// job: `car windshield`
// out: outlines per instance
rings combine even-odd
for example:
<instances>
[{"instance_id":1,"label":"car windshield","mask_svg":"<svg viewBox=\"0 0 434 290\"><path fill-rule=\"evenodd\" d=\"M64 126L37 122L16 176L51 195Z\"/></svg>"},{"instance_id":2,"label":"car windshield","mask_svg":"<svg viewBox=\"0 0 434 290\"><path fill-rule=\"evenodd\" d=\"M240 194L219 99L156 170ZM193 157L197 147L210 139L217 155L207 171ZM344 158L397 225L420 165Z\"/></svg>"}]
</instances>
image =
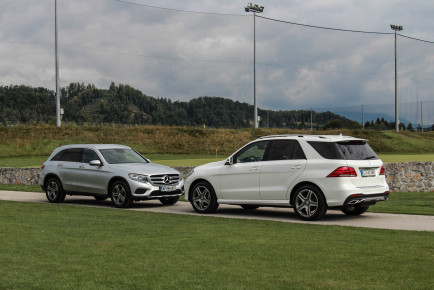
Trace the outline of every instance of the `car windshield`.
<instances>
[{"instance_id":1,"label":"car windshield","mask_svg":"<svg viewBox=\"0 0 434 290\"><path fill-rule=\"evenodd\" d=\"M110 164L132 163L148 163L148 161L143 157L135 151L131 149L122 149L118 148L116 149L103 149L99 150L103 156L106 161Z\"/></svg>"}]
</instances>

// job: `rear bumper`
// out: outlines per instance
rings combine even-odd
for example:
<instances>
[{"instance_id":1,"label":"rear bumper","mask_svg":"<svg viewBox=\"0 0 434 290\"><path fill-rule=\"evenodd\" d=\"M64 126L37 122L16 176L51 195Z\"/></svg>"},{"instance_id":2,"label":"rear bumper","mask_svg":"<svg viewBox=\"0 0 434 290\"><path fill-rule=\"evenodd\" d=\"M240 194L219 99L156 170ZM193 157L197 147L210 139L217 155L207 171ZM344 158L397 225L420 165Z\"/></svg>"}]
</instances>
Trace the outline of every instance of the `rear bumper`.
<instances>
[{"instance_id":1,"label":"rear bumper","mask_svg":"<svg viewBox=\"0 0 434 290\"><path fill-rule=\"evenodd\" d=\"M387 191L383 193L364 195L366 194L353 194L346 199L344 203L344 206L366 205L373 205L377 203L375 202L383 201L387 200L389 196L390 191Z\"/></svg>"}]
</instances>

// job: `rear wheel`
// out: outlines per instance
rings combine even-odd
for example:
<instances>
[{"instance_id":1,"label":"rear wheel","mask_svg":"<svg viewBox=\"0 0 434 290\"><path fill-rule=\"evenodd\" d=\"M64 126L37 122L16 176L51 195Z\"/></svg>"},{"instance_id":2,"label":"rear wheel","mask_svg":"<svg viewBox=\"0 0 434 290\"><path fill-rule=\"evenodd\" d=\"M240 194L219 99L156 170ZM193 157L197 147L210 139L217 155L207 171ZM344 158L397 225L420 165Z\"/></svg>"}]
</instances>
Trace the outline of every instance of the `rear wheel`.
<instances>
[{"instance_id":1,"label":"rear wheel","mask_svg":"<svg viewBox=\"0 0 434 290\"><path fill-rule=\"evenodd\" d=\"M62 202L65 198L66 195L64 191L61 183L59 179L55 178L50 178L52 179L49 179L45 187L46 196L48 201L52 203L57 203Z\"/></svg>"},{"instance_id":2,"label":"rear wheel","mask_svg":"<svg viewBox=\"0 0 434 290\"><path fill-rule=\"evenodd\" d=\"M133 202L128 185L125 182L121 181L115 181L111 187L110 191L111 195L111 199L114 205L119 208L127 208L131 206Z\"/></svg>"},{"instance_id":3,"label":"rear wheel","mask_svg":"<svg viewBox=\"0 0 434 290\"><path fill-rule=\"evenodd\" d=\"M369 208L369 206L347 206L341 209L341 211L347 215L351 216L355 216L360 215L366 212Z\"/></svg>"},{"instance_id":4,"label":"rear wheel","mask_svg":"<svg viewBox=\"0 0 434 290\"><path fill-rule=\"evenodd\" d=\"M172 205L177 203L179 199L179 197L173 197L169 198L161 198L160 201L163 205Z\"/></svg>"},{"instance_id":5,"label":"rear wheel","mask_svg":"<svg viewBox=\"0 0 434 290\"><path fill-rule=\"evenodd\" d=\"M191 203L195 211L202 213L212 213L216 211L219 205L217 199L215 192L213 188L209 183L205 182L199 182L193 187L192 192Z\"/></svg>"},{"instance_id":6,"label":"rear wheel","mask_svg":"<svg viewBox=\"0 0 434 290\"><path fill-rule=\"evenodd\" d=\"M301 219L310 221L317 220L323 217L327 211L327 207L325 199L321 190L317 187L313 185L304 185L298 189L295 195L294 202L294 208L295 212Z\"/></svg>"}]
</instances>

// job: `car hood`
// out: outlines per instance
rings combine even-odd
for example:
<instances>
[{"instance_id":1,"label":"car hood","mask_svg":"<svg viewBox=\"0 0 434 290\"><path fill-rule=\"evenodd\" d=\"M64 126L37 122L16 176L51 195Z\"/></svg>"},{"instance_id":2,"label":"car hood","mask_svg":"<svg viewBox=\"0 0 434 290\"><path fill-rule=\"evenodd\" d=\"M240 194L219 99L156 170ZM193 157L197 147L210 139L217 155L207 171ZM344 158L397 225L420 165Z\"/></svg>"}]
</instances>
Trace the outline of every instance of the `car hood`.
<instances>
[{"instance_id":1,"label":"car hood","mask_svg":"<svg viewBox=\"0 0 434 290\"><path fill-rule=\"evenodd\" d=\"M213 162L202 165L195 168L195 170L198 169L206 169L217 168L221 168L226 162L226 160L222 160L222 161Z\"/></svg>"},{"instance_id":2,"label":"car hood","mask_svg":"<svg viewBox=\"0 0 434 290\"><path fill-rule=\"evenodd\" d=\"M110 167L115 170L119 170L123 171L127 173L134 173L148 175L171 174L180 174L178 171L170 167L158 164L152 163L123 163L121 164L110 164Z\"/></svg>"}]
</instances>

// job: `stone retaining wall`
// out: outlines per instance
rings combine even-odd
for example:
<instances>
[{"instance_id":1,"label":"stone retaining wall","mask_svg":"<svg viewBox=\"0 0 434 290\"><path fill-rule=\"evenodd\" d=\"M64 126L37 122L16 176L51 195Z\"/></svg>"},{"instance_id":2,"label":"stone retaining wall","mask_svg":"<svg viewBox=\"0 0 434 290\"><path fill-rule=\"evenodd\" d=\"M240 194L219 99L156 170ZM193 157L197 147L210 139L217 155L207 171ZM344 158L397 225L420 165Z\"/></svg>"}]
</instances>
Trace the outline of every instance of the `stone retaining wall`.
<instances>
[{"instance_id":1,"label":"stone retaining wall","mask_svg":"<svg viewBox=\"0 0 434 290\"><path fill-rule=\"evenodd\" d=\"M403 162L401 163L385 163L386 179L392 192L434 192L433 181L433 162ZM0 168L0 184L12 184L37 185L41 168ZM173 167L186 176L193 167Z\"/></svg>"}]
</instances>

